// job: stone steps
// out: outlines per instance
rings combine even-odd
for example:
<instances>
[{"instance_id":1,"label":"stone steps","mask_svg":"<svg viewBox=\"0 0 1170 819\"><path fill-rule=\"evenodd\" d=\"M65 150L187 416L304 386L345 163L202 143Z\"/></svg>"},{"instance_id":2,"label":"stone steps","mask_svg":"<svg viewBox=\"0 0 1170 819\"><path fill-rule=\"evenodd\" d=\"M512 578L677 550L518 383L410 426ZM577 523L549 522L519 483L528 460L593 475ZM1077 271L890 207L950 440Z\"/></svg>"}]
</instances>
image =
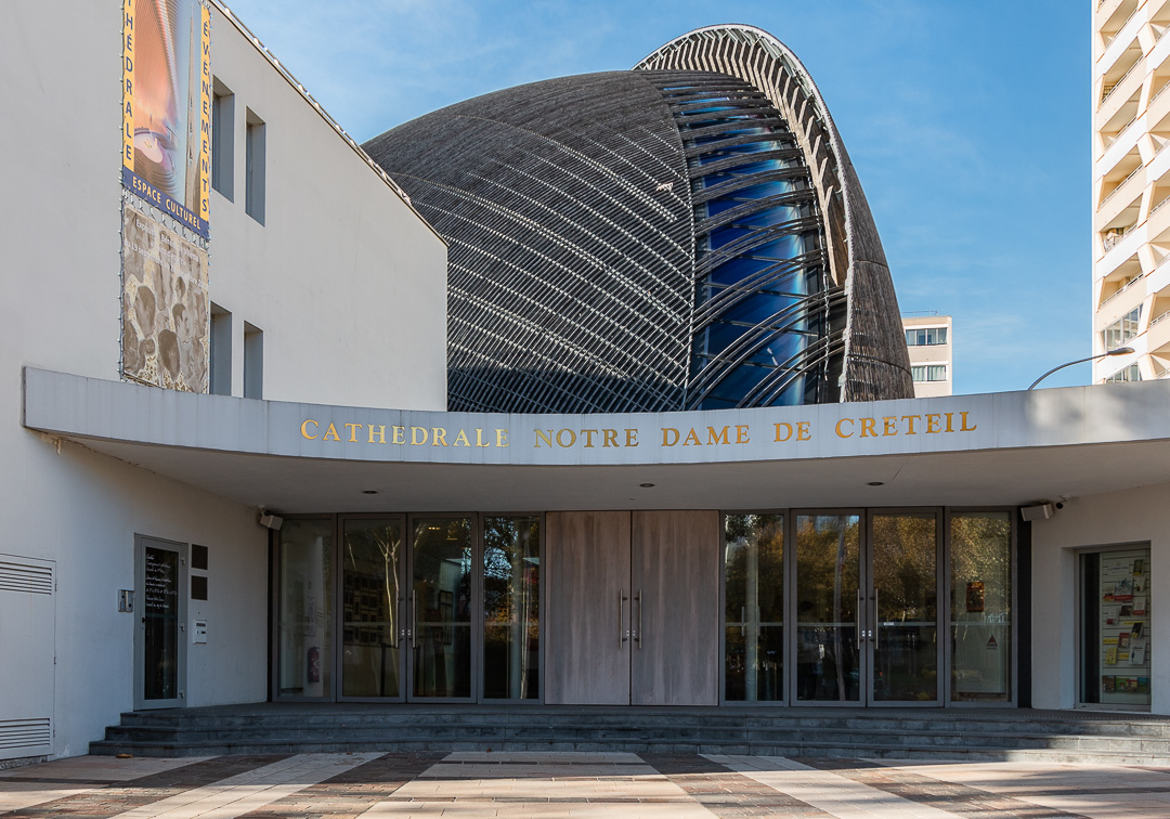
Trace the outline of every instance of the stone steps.
<instances>
[{"instance_id":1,"label":"stone steps","mask_svg":"<svg viewBox=\"0 0 1170 819\"><path fill-rule=\"evenodd\" d=\"M1032 759L1170 765L1170 719L1069 714L1000 709L992 712L848 710L746 709L516 707L512 709L472 707L294 706L262 705L123 713L120 724L107 729L105 739L91 744L91 753L155 756L367 751L375 750L433 752L464 750L556 751L610 751L862 757L909 759Z\"/></svg>"}]
</instances>

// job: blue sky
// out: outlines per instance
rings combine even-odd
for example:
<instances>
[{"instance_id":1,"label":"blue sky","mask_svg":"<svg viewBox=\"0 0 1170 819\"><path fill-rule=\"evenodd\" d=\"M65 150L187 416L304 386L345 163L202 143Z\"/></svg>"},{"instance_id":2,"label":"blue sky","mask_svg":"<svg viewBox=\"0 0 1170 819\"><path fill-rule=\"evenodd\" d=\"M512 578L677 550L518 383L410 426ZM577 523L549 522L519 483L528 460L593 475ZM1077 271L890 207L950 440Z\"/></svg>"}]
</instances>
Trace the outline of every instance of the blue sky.
<instances>
[{"instance_id":1,"label":"blue sky","mask_svg":"<svg viewBox=\"0 0 1170 819\"><path fill-rule=\"evenodd\" d=\"M628 68L661 44L698 26L729 22L750 23L772 32L801 58L820 88L850 151L881 234L902 310L952 314L955 322L955 392L966 393L1021 389L1052 365L1091 354L1089 0L775 0L768 2L473 2L465 0L229 0L230 7L359 142L441 106L504 87L569 74ZM1089 383L1089 365L1077 365L1045 381L1052 386Z\"/></svg>"}]
</instances>

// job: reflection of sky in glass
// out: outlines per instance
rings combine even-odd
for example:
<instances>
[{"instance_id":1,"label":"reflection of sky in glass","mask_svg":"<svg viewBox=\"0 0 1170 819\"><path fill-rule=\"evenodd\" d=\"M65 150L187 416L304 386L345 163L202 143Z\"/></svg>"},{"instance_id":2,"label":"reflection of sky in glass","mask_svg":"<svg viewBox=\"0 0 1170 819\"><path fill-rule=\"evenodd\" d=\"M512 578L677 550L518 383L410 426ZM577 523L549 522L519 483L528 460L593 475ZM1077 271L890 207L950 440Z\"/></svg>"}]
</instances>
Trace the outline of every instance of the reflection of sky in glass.
<instances>
[{"instance_id":1,"label":"reflection of sky in glass","mask_svg":"<svg viewBox=\"0 0 1170 819\"><path fill-rule=\"evenodd\" d=\"M789 234L784 227L809 215L807 206L782 202L747 213L698 237L696 264L701 265L714 254L728 254L696 283L696 311L719 296L734 296L738 288L749 292L744 298L728 298L712 322L696 332L693 342L692 375L693 380L712 364L725 366L728 359L737 361L697 403L696 408L735 407L748 398L751 405L788 405L806 402L805 376L797 371L801 354L815 334L801 307L805 297L819 289L819 269L801 264L783 264L816 248L815 238L794 226ZM692 171L719 162L719 167L695 181L695 194L727 183L727 190L697 206L696 223L753 202L808 188L804 178L767 178L787 169L802 166L798 159L757 155L794 148L791 136L752 122L769 112L739 106L737 101L714 93L711 107L676 111L682 137L688 150L711 144L711 151L692 156ZM747 137L749 141L730 146L722 144L734 137ZM777 231L772 239L759 243L761 231ZM794 370L776 382L777 368ZM707 132L688 139L688 132L702 128ZM742 164L726 165L734 157L742 157ZM770 384L787 383L779 392ZM758 183L744 177L762 175ZM759 386L759 395L748 397ZM705 130L724 125L713 133Z\"/></svg>"}]
</instances>

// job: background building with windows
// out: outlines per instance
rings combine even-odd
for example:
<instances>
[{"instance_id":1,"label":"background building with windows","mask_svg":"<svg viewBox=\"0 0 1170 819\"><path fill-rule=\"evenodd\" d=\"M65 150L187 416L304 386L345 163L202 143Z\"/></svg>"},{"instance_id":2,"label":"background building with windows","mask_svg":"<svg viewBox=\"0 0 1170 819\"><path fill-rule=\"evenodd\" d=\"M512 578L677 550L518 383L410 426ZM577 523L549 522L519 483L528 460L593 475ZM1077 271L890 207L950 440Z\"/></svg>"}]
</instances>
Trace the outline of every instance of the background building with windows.
<instances>
[{"instance_id":1,"label":"background building with windows","mask_svg":"<svg viewBox=\"0 0 1170 819\"><path fill-rule=\"evenodd\" d=\"M1094 354L1126 345L1134 348L1134 355L1102 358L1093 363L1093 382L1146 380L1165 377L1170 368L1170 207L1170 151L1164 150L1170 135L1170 38L1164 36L1170 24L1170 5L1162 0L1092 0L1092 41L1093 273L1092 296Z\"/></svg>"},{"instance_id":2,"label":"background building with windows","mask_svg":"<svg viewBox=\"0 0 1170 819\"><path fill-rule=\"evenodd\" d=\"M929 397L951 395L953 391L953 325L952 316L928 315L903 315L902 319L916 397Z\"/></svg>"}]
</instances>

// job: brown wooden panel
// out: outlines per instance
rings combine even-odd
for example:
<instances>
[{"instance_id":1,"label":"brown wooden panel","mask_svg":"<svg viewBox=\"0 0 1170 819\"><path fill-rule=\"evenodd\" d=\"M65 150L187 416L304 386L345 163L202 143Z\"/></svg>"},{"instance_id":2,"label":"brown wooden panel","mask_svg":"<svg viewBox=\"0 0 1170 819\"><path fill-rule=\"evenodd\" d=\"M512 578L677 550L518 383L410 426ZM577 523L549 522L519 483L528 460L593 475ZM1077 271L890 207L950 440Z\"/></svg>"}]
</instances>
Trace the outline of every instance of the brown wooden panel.
<instances>
[{"instance_id":1,"label":"brown wooden panel","mask_svg":"<svg viewBox=\"0 0 1170 819\"><path fill-rule=\"evenodd\" d=\"M641 595L641 613L636 601L632 609L636 631L640 626L640 640L632 650L631 700L634 704L717 705L719 668L719 520L717 511L641 511L633 513L633 589Z\"/></svg>"},{"instance_id":2,"label":"brown wooden panel","mask_svg":"<svg viewBox=\"0 0 1170 819\"><path fill-rule=\"evenodd\" d=\"M627 704L630 696L630 642L621 640L621 632L629 628L630 602L620 603L620 595L630 596L630 512L549 512L546 517L547 610L545 699L550 704Z\"/></svg>"}]
</instances>

